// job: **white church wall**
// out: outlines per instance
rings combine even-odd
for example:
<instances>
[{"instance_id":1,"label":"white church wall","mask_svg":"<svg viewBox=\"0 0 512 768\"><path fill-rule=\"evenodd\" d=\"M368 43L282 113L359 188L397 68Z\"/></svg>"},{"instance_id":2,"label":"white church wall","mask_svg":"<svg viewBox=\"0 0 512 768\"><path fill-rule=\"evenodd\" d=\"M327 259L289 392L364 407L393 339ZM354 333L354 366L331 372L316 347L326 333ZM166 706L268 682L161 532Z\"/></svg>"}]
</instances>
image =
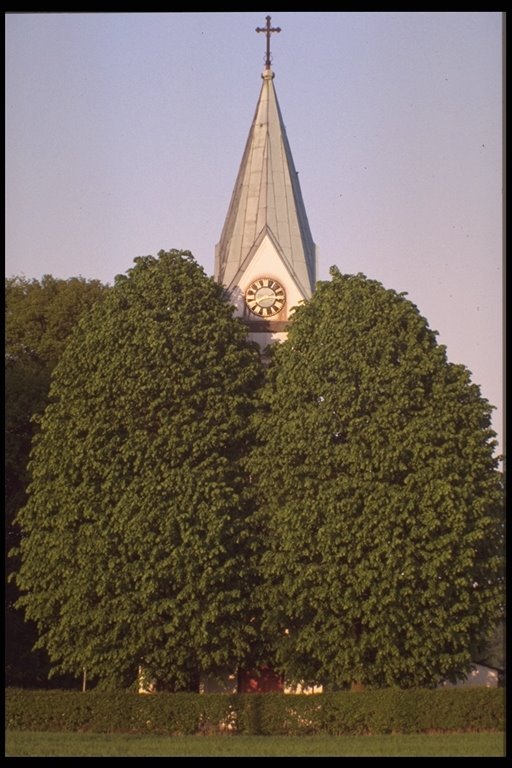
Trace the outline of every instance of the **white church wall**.
<instances>
[{"instance_id":1,"label":"white church wall","mask_svg":"<svg viewBox=\"0 0 512 768\"><path fill-rule=\"evenodd\" d=\"M498 687L498 670L482 665L474 664L466 679L460 679L455 683L445 681L438 687L443 688L480 687Z\"/></svg>"},{"instance_id":2,"label":"white church wall","mask_svg":"<svg viewBox=\"0 0 512 768\"><path fill-rule=\"evenodd\" d=\"M285 682L283 691L285 694L298 695L308 695L319 694L323 693L323 685L307 685L303 683L292 684Z\"/></svg>"},{"instance_id":3,"label":"white church wall","mask_svg":"<svg viewBox=\"0 0 512 768\"><path fill-rule=\"evenodd\" d=\"M143 666L139 666L138 671L138 677L137 681L138 685L138 694L152 694L157 692L157 682L148 672Z\"/></svg>"},{"instance_id":4,"label":"white church wall","mask_svg":"<svg viewBox=\"0 0 512 768\"><path fill-rule=\"evenodd\" d=\"M286 332L258 332L252 333L252 331L249 335L249 339L258 343L261 351L263 351L271 344L278 342L282 342L286 340L287 334Z\"/></svg>"}]
</instances>

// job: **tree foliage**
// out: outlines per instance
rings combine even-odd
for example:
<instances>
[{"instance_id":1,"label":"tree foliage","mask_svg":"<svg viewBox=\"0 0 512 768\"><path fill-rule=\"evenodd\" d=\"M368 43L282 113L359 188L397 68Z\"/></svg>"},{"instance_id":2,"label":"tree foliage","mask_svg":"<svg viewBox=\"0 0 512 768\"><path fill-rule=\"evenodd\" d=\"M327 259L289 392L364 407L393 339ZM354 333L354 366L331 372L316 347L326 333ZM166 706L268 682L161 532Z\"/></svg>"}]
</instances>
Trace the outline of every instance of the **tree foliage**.
<instances>
[{"instance_id":1,"label":"tree foliage","mask_svg":"<svg viewBox=\"0 0 512 768\"><path fill-rule=\"evenodd\" d=\"M6 352L9 359L18 359L27 357L53 367L57 362L79 317L108 292L108 287L97 280L87 280L81 277L74 277L67 279L59 279L47 274L40 281L17 276L5 280L6 301Z\"/></svg>"},{"instance_id":2,"label":"tree foliage","mask_svg":"<svg viewBox=\"0 0 512 768\"><path fill-rule=\"evenodd\" d=\"M82 278L58 279L46 274L41 281L16 277L5 279L5 531L6 552L18 543L18 534L13 522L16 512L25 502L29 476L27 465L35 424L31 417L44 411L47 400L51 373L79 317L104 296L107 288L96 280L88 281ZM9 684L34 684L46 678L47 666L43 655L30 653L35 637L33 627L23 621L22 615L14 608L17 592L12 583L6 587L6 677ZM7 561L11 570L17 564Z\"/></svg>"},{"instance_id":3,"label":"tree foliage","mask_svg":"<svg viewBox=\"0 0 512 768\"><path fill-rule=\"evenodd\" d=\"M51 373L64 348L69 337L80 316L105 295L106 287L96 280L88 281L82 278L58 279L46 274L41 281L15 277L6 279L5 286L6 439L6 505L8 512L19 507L24 498L25 485L27 480L26 465L34 428L31 416L42 411L46 404Z\"/></svg>"},{"instance_id":4,"label":"tree foliage","mask_svg":"<svg viewBox=\"0 0 512 768\"><path fill-rule=\"evenodd\" d=\"M247 520L251 511L244 480L244 458L251 440L251 415L260 373L259 353L246 339L246 331L222 296L222 288L206 276L188 252L161 251L157 257L139 257L127 276L119 276L104 301L80 322L54 371L48 408L42 416L31 459L32 480L28 502L17 517L23 533L21 545L22 564L16 581L24 593L20 601L40 632L40 645L47 649L57 671L75 673L86 667L88 677L122 684L134 679L138 665L172 688L187 687L197 672L237 663L247 655L256 637L249 608L253 566L252 543Z\"/></svg>"},{"instance_id":5,"label":"tree foliage","mask_svg":"<svg viewBox=\"0 0 512 768\"><path fill-rule=\"evenodd\" d=\"M197 673L265 661L269 637L274 662L288 679L347 686L355 681L370 686L424 686L463 674L502 614L502 484L490 421L491 408L463 366L448 363L444 349L410 300L362 276L344 276L333 269L331 282L320 283L312 300L296 311L287 342L277 347L263 387L259 355L213 280L207 278L188 252L160 252L157 258L141 257L79 324L54 371L49 405L40 420L32 454L30 498L19 514L22 565L17 578L27 616L38 625L41 647L48 650L56 672L76 674L85 667L88 677L122 685L133 681L139 666L172 689L191 687ZM7 360L19 378L34 365L42 404L46 385L38 361L61 356L57 332L44 337L47 326L33 310L18 324L11 321Z\"/></svg>"},{"instance_id":6,"label":"tree foliage","mask_svg":"<svg viewBox=\"0 0 512 768\"><path fill-rule=\"evenodd\" d=\"M430 685L467 672L473 644L495 626L502 607L502 486L494 451L496 445L490 425L491 408L463 366L447 362L445 350L411 301L362 275L344 276L333 268L331 281L319 284L311 301L296 310L287 341L276 350L262 397L263 409L259 414L259 443L252 459L253 478L262 504L260 515L264 539L262 600L266 609L266 629L274 636L277 665L290 679L323 680L342 686L357 682L372 686L398 685L404 687Z\"/></svg>"}]
</instances>

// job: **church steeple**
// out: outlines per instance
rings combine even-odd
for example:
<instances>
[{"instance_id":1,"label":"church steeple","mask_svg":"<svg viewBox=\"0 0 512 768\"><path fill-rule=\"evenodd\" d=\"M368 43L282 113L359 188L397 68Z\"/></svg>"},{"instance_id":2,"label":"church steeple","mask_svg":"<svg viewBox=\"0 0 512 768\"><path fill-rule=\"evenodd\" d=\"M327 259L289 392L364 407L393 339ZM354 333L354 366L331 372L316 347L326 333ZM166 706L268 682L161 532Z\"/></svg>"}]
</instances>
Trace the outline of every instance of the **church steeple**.
<instances>
[{"instance_id":1,"label":"church steeple","mask_svg":"<svg viewBox=\"0 0 512 768\"><path fill-rule=\"evenodd\" d=\"M271 67L270 34L281 30L270 26L270 16L266 27L255 30L267 34L267 47L262 87L224 226L215 256L215 278L227 287L239 311L254 332L263 331L275 338L275 332L282 337L291 308L311 296L315 285L316 250L310 230L298 179L273 83L274 75Z\"/></svg>"}]
</instances>

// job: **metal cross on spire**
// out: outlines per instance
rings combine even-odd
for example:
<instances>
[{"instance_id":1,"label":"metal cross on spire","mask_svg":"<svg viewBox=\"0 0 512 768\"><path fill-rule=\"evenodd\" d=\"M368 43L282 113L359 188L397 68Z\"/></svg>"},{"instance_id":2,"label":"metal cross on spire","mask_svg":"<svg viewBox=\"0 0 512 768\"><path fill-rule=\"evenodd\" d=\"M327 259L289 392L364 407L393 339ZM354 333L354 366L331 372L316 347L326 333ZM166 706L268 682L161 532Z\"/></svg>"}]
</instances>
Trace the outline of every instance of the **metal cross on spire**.
<instances>
[{"instance_id":1,"label":"metal cross on spire","mask_svg":"<svg viewBox=\"0 0 512 768\"><path fill-rule=\"evenodd\" d=\"M265 69L270 71L271 65L270 42L270 37L272 33L279 33L282 29L279 27L271 27L271 17L266 15L266 27L257 27L255 31L258 33L263 32L266 34L266 50Z\"/></svg>"}]
</instances>

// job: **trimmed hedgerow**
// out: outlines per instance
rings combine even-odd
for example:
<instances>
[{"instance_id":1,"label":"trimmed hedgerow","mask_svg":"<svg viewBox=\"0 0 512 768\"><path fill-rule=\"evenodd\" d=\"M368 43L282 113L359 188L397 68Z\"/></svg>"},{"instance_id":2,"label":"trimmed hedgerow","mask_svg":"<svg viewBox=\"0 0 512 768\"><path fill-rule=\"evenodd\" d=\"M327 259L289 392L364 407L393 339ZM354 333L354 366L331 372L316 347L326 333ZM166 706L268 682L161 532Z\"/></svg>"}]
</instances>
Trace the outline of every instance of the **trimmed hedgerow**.
<instances>
[{"instance_id":1,"label":"trimmed hedgerow","mask_svg":"<svg viewBox=\"0 0 512 768\"><path fill-rule=\"evenodd\" d=\"M505 730L505 705L503 689L474 688L470 689L410 690L388 689L330 693L315 695L252 694L240 695L204 694L170 694L142 695L126 691L107 692L31 691L8 688L6 696L6 728L14 730L118 732L181 735L201 733L210 734L226 732L250 735L294 735L317 734L348 735L428 732Z\"/></svg>"},{"instance_id":2,"label":"trimmed hedgerow","mask_svg":"<svg viewBox=\"0 0 512 768\"><path fill-rule=\"evenodd\" d=\"M238 732L250 734L279 735L297 735L327 733L333 735L353 735L441 731L504 730L505 705L503 689L482 689L408 690L392 689L368 690L358 693L346 692L330 693L312 696L284 696L280 694L252 695L241 697L237 709L237 722Z\"/></svg>"},{"instance_id":3,"label":"trimmed hedgerow","mask_svg":"<svg viewBox=\"0 0 512 768\"><path fill-rule=\"evenodd\" d=\"M182 693L176 694L142 695L127 691L104 692L32 691L8 688L6 698L6 727L17 730L73 731L84 730L98 732L156 733L178 735L183 735L220 730L220 722L231 722L230 703L227 697L215 695L202 695Z\"/></svg>"}]
</instances>

